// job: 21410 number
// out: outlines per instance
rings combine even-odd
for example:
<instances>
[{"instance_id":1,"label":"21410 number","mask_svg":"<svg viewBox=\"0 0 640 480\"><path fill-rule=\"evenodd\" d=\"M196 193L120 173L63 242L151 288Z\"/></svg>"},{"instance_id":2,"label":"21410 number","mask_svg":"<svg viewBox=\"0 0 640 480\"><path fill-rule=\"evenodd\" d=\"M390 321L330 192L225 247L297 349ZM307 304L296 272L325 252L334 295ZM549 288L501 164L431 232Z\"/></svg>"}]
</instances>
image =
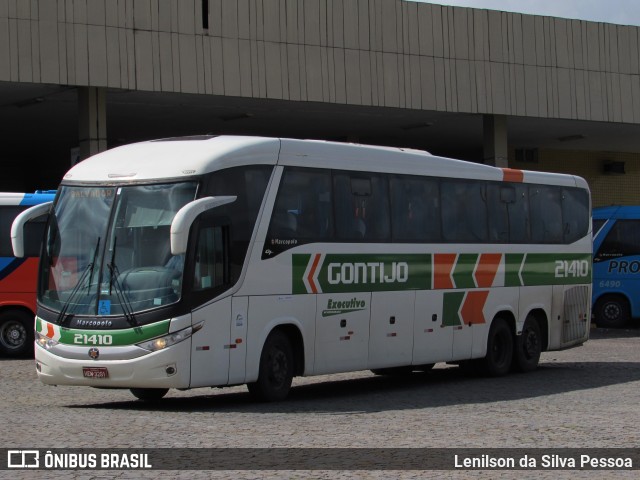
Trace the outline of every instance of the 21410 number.
<instances>
[{"instance_id":1,"label":"21410 number","mask_svg":"<svg viewBox=\"0 0 640 480\"><path fill-rule=\"evenodd\" d=\"M79 333L74 335L74 344L87 345L85 344L100 345L112 345L113 341L112 335L94 334L83 334Z\"/></svg>"}]
</instances>

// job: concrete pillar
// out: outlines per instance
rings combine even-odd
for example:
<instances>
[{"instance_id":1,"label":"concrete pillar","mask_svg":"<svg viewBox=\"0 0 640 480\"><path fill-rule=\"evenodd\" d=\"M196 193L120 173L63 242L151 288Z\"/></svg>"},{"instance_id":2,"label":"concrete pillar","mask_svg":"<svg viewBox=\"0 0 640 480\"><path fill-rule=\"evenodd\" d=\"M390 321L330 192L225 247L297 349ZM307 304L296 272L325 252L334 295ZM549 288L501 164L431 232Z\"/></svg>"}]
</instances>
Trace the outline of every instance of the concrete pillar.
<instances>
[{"instance_id":1,"label":"concrete pillar","mask_svg":"<svg viewBox=\"0 0 640 480\"><path fill-rule=\"evenodd\" d=\"M80 160L85 159L92 155L107 150L106 105L106 89L95 87L78 87L78 111L79 133L79 156Z\"/></svg>"},{"instance_id":2,"label":"concrete pillar","mask_svg":"<svg viewBox=\"0 0 640 480\"><path fill-rule=\"evenodd\" d=\"M508 167L508 152L507 129L507 117L503 115L483 115L483 122L484 144L483 158L485 164L503 168Z\"/></svg>"}]
</instances>

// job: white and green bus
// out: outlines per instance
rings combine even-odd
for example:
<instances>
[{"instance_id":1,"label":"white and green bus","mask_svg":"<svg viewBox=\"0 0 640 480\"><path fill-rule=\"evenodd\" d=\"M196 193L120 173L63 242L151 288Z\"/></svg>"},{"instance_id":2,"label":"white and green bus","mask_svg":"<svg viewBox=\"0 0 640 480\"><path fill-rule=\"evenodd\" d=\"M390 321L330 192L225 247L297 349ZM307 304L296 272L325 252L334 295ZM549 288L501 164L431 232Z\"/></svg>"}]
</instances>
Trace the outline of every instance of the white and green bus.
<instances>
[{"instance_id":1,"label":"white and green bus","mask_svg":"<svg viewBox=\"0 0 640 480\"><path fill-rule=\"evenodd\" d=\"M40 264L36 326L36 370L44 384L126 388L143 400L159 399L171 388L182 389L245 384L257 398L268 401L284 399L295 377L368 369L379 375L430 369L437 362L456 363L494 376L537 368L541 351L564 349L582 344L589 335L591 284L591 249L590 195L586 182L580 177L497 168L434 156L422 151L293 139L220 136L157 140L115 148L79 163L65 175L53 205L26 211L13 223L12 234L16 256L21 253L24 222L50 208Z\"/></svg>"}]
</instances>

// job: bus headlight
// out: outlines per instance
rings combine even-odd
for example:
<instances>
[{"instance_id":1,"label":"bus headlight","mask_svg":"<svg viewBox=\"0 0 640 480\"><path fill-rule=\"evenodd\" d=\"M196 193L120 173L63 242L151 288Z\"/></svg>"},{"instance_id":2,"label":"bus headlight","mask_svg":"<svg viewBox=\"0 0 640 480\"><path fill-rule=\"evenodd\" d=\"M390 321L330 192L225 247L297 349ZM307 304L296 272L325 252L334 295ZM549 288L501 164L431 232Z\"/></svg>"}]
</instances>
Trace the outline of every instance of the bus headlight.
<instances>
[{"instance_id":1,"label":"bus headlight","mask_svg":"<svg viewBox=\"0 0 640 480\"><path fill-rule=\"evenodd\" d=\"M35 340L38 345L43 348L47 350L48 350L54 347L58 344L58 342L50 338L43 335L36 331L35 334Z\"/></svg>"},{"instance_id":2,"label":"bus headlight","mask_svg":"<svg viewBox=\"0 0 640 480\"><path fill-rule=\"evenodd\" d=\"M202 324L191 327L188 327L182 330L144 342L137 344L137 346L149 351L153 352L164 349L168 347L176 344L192 336L197 331L202 328Z\"/></svg>"}]
</instances>

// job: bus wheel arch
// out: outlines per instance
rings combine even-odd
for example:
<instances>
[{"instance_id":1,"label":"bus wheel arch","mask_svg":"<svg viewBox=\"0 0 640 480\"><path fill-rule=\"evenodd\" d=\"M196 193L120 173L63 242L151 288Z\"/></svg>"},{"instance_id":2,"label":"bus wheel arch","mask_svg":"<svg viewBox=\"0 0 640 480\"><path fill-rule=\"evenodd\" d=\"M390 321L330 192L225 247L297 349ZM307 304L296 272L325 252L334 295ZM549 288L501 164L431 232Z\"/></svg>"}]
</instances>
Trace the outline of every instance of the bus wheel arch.
<instances>
[{"instance_id":1,"label":"bus wheel arch","mask_svg":"<svg viewBox=\"0 0 640 480\"><path fill-rule=\"evenodd\" d=\"M512 370L525 373L535 370L538 366L541 352L546 350L548 346L548 325L546 315L543 310L532 310L527 316L523 325L522 332L515 339L512 366Z\"/></svg>"},{"instance_id":2,"label":"bus wheel arch","mask_svg":"<svg viewBox=\"0 0 640 480\"><path fill-rule=\"evenodd\" d=\"M8 307L0 310L0 354L17 357L22 356L27 356L33 353L35 322L34 320L35 314L26 308L16 307Z\"/></svg>"},{"instance_id":3,"label":"bus wheel arch","mask_svg":"<svg viewBox=\"0 0 640 480\"><path fill-rule=\"evenodd\" d=\"M597 326L603 328L621 328L628 324L631 318L631 311L629 299L625 295L618 293L607 293L598 298L594 307L594 316Z\"/></svg>"},{"instance_id":4,"label":"bus wheel arch","mask_svg":"<svg viewBox=\"0 0 640 480\"><path fill-rule=\"evenodd\" d=\"M247 384L250 394L259 401L270 402L283 400L288 395L294 375L301 375L304 370L304 352L301 333L295 325L279 325L271 331L264 342L260 357L258 379Z\"/></svg>"}]
</instances>

